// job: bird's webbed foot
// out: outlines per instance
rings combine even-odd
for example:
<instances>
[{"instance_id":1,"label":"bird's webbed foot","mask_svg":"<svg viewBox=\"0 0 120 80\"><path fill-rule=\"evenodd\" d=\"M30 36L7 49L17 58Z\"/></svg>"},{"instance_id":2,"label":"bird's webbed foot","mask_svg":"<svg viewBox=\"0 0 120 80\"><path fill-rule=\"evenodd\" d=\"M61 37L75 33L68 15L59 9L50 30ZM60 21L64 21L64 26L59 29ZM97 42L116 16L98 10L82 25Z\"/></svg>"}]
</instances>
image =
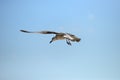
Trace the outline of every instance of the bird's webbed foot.
<instances>
[{"instance_id":1,"label":"bird's webbed foot","mask_svg":"<svg viewBox=\"0 0 120 80\"><path fill-rule=\"evenodd\" d=\"M66 39L66 43L69 45L73 45L70 43L70 40Z\"/></svg>"}]
</instances>

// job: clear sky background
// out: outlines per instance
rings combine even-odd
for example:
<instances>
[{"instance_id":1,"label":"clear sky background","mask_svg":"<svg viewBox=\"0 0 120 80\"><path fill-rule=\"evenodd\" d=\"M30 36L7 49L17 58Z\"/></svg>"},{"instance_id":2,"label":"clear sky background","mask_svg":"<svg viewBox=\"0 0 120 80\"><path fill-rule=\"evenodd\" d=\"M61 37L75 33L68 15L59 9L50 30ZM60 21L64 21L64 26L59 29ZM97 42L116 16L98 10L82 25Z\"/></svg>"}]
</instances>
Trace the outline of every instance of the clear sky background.
<instances>
[{"instance_id":1,"label":"clear sky background","mask_svg":"<svg viewBox=\"0 0 120 80\"><path fill-rule=\"evenodd\" d=\"M0 29L1 27L0 36L0 80L120 80L120 0L0 0ZM68 46L64 41L57 41L50 44L48 43L54 35L30 34L26 34L19 31L21 29L33 31L37 31L46 30L62 32L68 32L74 34L82 39L80 43L72 43L72 46Z\"/></svg>"}]
</instances>

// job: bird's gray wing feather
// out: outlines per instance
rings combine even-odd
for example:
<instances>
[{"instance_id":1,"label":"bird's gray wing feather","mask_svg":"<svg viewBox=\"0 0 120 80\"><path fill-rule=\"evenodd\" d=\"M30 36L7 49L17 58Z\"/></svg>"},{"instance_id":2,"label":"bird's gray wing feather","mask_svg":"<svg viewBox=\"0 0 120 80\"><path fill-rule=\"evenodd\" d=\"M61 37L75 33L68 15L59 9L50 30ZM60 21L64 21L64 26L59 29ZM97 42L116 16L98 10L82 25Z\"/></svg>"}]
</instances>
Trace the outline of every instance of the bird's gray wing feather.
<instances>
[{"instance_id":1,"label":"bird's gray wing feather","mask_svg":"<svg viewBox=\"0 0 120 80\"><path fill-rule=\"evenodd\" d=\"M36 32L38 31L34 32L25 30L20 30L21 32L30 33L34 33L47 34L58 34L58 32L50 31L40 31Z\"/></svg>"}]
</instances>

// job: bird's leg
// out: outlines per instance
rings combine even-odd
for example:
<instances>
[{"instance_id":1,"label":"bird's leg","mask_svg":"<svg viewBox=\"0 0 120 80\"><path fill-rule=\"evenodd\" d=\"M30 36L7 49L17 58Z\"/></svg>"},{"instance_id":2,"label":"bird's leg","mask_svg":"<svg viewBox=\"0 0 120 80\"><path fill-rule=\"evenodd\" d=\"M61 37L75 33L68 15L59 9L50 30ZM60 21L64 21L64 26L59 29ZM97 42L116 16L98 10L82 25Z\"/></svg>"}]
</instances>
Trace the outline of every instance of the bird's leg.
<instances>
[{"instance_id":1,"label":"bird's leg","mask_svg":"<svg viewBox=\"0 0 120 80\"><path fill-rule=\"evenodd\" d=\"M71 45L70 41L68 39L68 45Z\"/></svg>"},{"instance_id":2,"label":"bird's leg","mask_svg":"<svg viewBox=\"0 0 120 80\"><path fill-rule=\"evenodd\" d=\"M48 43L52 43L53 41L52 40Z\"/></svg>"},{"instance_id":3,"label":"bird's leg","mask_svg":"<svg viewBox=\"0 0 120 80\"><path fill-rule=\"evenodd\" d=\"M55 37L53 37L49 43L52 43L55 39Z\"/></svg>"},{"instance_id":4,"label":"bird's leg","mask_svg":"<svg viewBox=\"0 0 120 80\"><path fill-rule=\"evenodd\" d=\"M52 40L48 43L52 43L53 42L53 38Z\"/></svg>"},{"instance_id":5,"label":"bird's leg","mask_svg":"<svg viewBox=\"0 0 120 80\"><path fill-rule=\"evenodd\" d=\"M69 40L69 45L72 45L70 41Z\"/></svg>"},{"instance_id":6,"label":"bird's leg","mask_svg":"<svg viewBox=\"0 0 120 80\"><path fill-rule=\"evenodd\" d=\"M69 45L71 45L70 41L68 40L70 39L66 39L66 43Z\"/></svg>"}]
</instances>

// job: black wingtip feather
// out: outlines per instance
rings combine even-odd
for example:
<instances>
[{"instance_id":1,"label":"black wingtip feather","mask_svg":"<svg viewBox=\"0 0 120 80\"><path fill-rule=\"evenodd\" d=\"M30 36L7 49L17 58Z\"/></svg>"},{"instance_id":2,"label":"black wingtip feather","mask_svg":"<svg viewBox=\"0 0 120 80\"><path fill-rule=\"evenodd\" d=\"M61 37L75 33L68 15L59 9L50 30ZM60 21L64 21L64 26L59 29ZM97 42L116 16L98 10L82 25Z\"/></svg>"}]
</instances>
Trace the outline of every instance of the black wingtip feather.
<instances>
[{"instance_id":1,"label":"black wingtip feather","mask_svg":"<svg viewBox=\"0 0 120 80\"><path fill-rule=\"evenodd\" d=\"M20 30L21 32L30 33L29 31L24 30Z\"/></svg>"}]
</instances>

